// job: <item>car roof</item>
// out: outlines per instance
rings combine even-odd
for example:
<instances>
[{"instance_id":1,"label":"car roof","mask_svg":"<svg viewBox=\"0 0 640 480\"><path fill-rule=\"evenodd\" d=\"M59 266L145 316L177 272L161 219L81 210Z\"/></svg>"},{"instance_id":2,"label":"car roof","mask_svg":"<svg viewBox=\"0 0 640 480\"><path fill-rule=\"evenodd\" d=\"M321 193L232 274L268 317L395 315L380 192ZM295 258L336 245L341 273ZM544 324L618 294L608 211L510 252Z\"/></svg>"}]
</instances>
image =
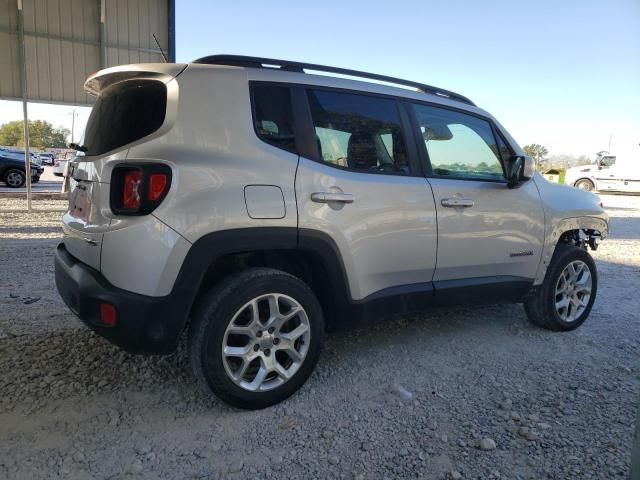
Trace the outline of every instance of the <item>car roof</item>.
<instances>
[{"instance_id":1,"label":"car roof","mask_svg":"<svg viewBox=\"0 0 640 480\"><path fill-rule=\"evenodd\" d=\"M413 81L353 70L307 63L258 57L250 57L230 55L213 55L198 59L189 64L189 68L219 68L245 70L248 80L268 81L330 87L401 97L435 103L469 111L493 118L489 113L477 107L471 100L457 93L447 90ZM317 74L315 72L327 73L331 75ZM306 69L315 73L305 73Z\"/></svg>"}]
</instances>

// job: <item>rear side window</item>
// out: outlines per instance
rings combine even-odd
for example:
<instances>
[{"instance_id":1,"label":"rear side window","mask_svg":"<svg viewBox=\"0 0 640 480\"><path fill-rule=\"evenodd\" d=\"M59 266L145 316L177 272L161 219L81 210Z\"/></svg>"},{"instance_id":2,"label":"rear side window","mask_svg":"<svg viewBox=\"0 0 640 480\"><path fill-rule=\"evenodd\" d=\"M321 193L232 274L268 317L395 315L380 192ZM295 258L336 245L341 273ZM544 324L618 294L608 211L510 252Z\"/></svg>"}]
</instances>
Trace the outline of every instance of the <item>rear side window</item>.
<instances>
[{"instance_id":1,"label":"rear side window","mask_svg":"<svg viewBox=\"0 0 640 480\"><path fill-rule=\"evenodd\" d=\"M308 96L320 157L324 162L340 167L372 173L410 173L397 102L392 99L355 94L321 90L309 90Z\"/></svg>"},{"instance_id":2,"label":"rear side window","mask_svg":"<svg viewBox=\"0 0 640 480\"><path fill-rule=\"evenodd\" d=\"M253 90L253 110L255 131L260 139L275 146L289 151L296 152L294 123L290 88L284 86L262 85L254 85Z\"/></svg>"},{"instance_id":3,"label":"rear side window","mask_svg":"<svg viewBox=\"0 0 640 480\"><path fill-rule=\"evenodd\" d=\"M100 155L140 139L158 130L164 121L166 112L167 94L165 85L161 82L150 80L128 80L108 87L100 93L94 105L87 123L82 143L87 149L85 155Z\"/></svg>"}]
</instances>

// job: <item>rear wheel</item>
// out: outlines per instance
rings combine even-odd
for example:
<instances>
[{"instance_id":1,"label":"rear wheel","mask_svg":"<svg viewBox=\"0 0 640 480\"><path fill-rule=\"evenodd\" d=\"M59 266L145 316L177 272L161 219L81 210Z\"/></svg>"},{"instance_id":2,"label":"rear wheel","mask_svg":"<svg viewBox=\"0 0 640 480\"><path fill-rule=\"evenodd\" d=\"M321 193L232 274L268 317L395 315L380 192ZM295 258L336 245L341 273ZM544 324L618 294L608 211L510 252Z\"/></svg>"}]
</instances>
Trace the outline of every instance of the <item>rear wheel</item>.
<instances>
[{"instance_id":1,"label":"rear wheel","mask_svg":"<svg viewBox=\"0 0 640 480\"><path fill-rule=\"evenodd\" d=\"M321 308L314 294L304 282L287 273L272 269L254 268L231 276L210 291L197 308L189 334L189 346L192 368L197 378L227 403L242 408L263 408L282 401L301 387L315 367L321 350L324 322Z\"/></svg>"},{"instance_id":2,"label":"rear wheel","mask_svg":"<svg viewBox=\"0 0 640 480\"><path fill-rule=\"evenodd\" d=\"M595 190L595 186L593 182L591 180L587 179L581 179L575 182L575 187L588 191L592 191Z\"/></svg>"},{"instance_id":3,"label":"rear wheel","mask_svg":"<svg viewBox=\"0 0 640 480\"><path fill-rule=\"evenodd\" d=\"M598 278L595 263L589 253L577 246L559 245L555 252L543 283L531 298L525 302L525 310L530 321L534 324L543 328L556 331L567 331L575 329L583 323L589 315L597 292Z\"/></svg>"}]
</instances>

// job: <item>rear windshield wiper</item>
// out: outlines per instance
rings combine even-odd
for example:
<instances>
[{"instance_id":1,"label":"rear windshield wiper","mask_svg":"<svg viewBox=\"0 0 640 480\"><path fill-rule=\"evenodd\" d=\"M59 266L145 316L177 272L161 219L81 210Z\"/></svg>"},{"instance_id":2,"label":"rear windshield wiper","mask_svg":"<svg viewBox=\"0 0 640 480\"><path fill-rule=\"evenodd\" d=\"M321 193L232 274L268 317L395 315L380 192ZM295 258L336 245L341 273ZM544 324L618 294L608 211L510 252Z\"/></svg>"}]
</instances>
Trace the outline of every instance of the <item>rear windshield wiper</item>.
<instances>
[{"instance_id":1,"label":"rear windshield wiper","mask_svg":"<svg viewBox=\"0 0 640 480\"><path fill-rule=\"evenodd\" d=\"M69 148L73 149L80 152L85 153L89 150L88 149L86 146L80 145L76 143L70 143L69 146Z\"/></svg>"}]
</instances>

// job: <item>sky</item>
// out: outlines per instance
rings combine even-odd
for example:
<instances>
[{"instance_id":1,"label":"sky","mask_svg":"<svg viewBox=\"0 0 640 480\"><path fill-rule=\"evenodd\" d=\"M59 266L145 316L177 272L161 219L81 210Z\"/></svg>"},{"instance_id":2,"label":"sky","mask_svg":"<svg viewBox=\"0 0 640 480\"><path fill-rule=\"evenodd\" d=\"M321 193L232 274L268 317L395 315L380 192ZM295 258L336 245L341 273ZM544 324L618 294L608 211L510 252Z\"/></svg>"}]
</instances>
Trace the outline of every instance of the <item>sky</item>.
<instances>
[{"instance_id":1,"label":"sky","mask_svg":"<svg viewBox=\"0 0 640 480\"><path fill-rule=\"evenodd\" d=\"M640 143L640 0L536 0L526 1L500 0L397 0L393 2L326 0L319 2L290 1L270 2L247 1L221 2L191 0L176 2L176 50L178 63L214 53L238 54L297 60L374 72L418 81L461 93L494 115L521 145L536 143L545 145L552 154L593 155L601 149L623 150ZM71 108L30 104L30 118L46 120L71 129ZM0 102L0 122L22 118L21 103ZM81 130L88 116L88 109L78 107L76 120Z\"/></svg>"}]
</instances>

